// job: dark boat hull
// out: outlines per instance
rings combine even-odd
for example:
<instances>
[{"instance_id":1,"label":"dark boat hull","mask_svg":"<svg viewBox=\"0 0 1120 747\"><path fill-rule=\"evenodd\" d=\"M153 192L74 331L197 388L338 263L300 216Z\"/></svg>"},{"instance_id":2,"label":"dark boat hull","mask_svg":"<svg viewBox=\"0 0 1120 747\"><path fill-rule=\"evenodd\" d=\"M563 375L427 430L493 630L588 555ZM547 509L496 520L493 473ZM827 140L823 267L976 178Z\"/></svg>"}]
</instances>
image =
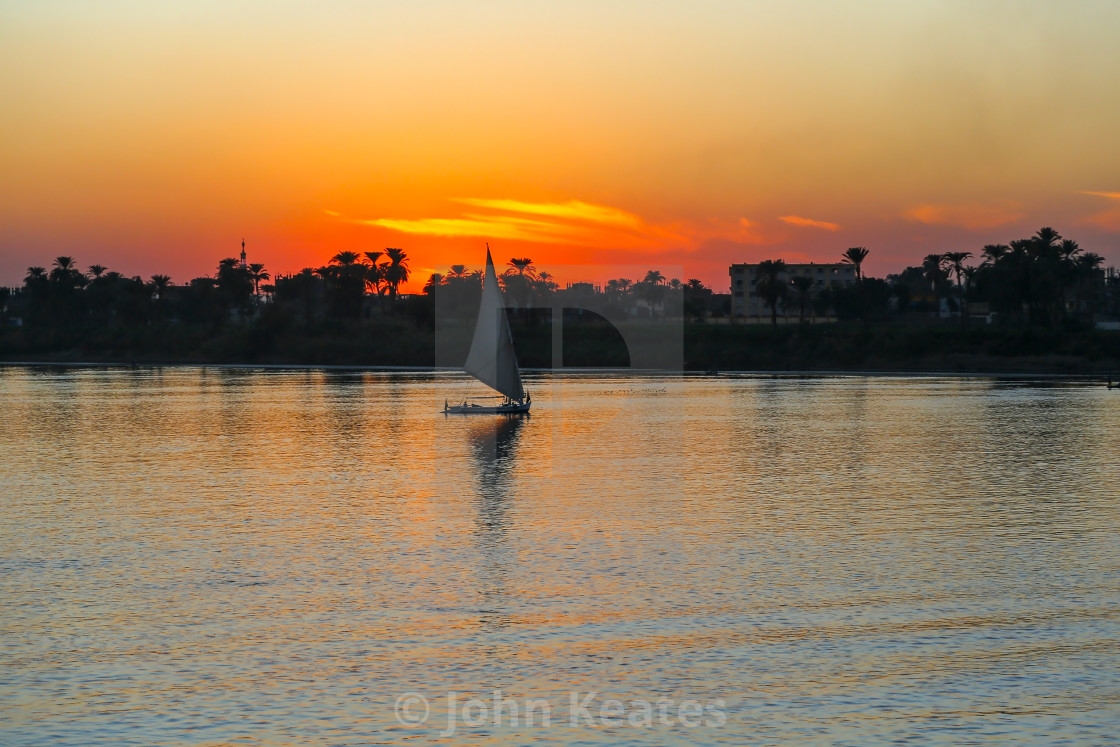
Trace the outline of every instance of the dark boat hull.
<instances>
[{"instance_id":1,"label":"dark boat hull","mask_svg":"<svg viewBox=\"0 0 1120 747\"><path fill-rule=\"evenodd\" d=\"M502 415L525 414L530 411L531 403L518 404L491 406L486 406L469 404L446 407L444 411L445 414L484 415L492 415L497 414Z\"/></svg>"}]
</instances>

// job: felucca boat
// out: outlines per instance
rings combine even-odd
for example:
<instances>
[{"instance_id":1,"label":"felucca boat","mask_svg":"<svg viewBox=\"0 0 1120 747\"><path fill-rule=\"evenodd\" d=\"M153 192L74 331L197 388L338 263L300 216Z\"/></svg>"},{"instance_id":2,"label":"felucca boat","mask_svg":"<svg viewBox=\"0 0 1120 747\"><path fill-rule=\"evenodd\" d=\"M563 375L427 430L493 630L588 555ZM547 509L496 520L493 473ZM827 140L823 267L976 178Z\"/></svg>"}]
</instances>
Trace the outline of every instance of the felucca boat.
<instances>
[{"instance_id":1,"label":"felucca boat","mask_svg":"<svg viewBox=\"0 0 1120 747\"><path fill-rule=\"evenodd\" d=\"M452 406L445 400L443 413L448 414L514 414L529 413L532 400L523 388L508 320L490 251L487 244L486 269L483 284L482 297L471 347L464 366L466 372L499 394L503 403L496 405L481 405L469 399Z\"/></svg>"}]
</instances>

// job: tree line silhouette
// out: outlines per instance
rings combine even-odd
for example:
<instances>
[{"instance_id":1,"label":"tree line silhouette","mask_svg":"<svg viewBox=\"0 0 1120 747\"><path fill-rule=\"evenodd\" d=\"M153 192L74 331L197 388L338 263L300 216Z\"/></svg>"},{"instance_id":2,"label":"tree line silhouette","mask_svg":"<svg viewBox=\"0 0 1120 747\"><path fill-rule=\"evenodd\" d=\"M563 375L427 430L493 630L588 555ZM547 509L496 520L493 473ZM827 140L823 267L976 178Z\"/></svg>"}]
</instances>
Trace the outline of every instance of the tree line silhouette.
<instances>
[{"instance_id":1,"label":"tree line silhouette","mask_svg":"<svg viewBox=\"0 0 1120 747\"><path fill-rule=\"evenodd\" d=\"M819 287L810 277L794 275L794 270L781 259L760 262L753 289L769 309L772 323L776 325L779 308L797 307L800 321L805 321L807 307L822 315L830 312L842 319L886 318L912 312L937 313L943 308L967 326L970 315L997 314L1001 321L1024 326L1060 325L1076 318L1091 323L1100 312L1120 313L1120 278L1107 278L1101 268L1103 257L1093 252L1083 252L1075 240L1063 239L1055 229L1046 226L1032 236L1003 244L985 245L980 263L966 264L974 256L970 251L927 254L920 266L909 267L884 279L865 277L861 268L870 252L864 247L848 248L840 257L841 262L853 265L857 280L851 287L835 283Z\"/></svg>"},{"instance_id":2,"label":"tree line silhouette","mask_svg":"<svg viewBox=\"0 0 1120 747\"><path fill-rule=\"evenodd\" d=\"M289 275L273 275L261 264L223 258L213 274L176 285L168 275L128 276L95 263L82 272L73 256L59 256L49 268L30 267L20 288L0 288L0 357L34 358L200 360L429 365L437 306L448 303L458 318L472 318L481 293L482 271L459 264L427 278L421 293L401 294L411 274L405 250L393 247L382 251L336 253L326 264ZM885 278L869 277L863 270L870 251L863 247L849 248L839 259L853 266L857 280L849 285L815 282L781 260L761 261L752 289L767 306L773 327L779 312L803 323L811 315L839 319L839 325L794 324L779 337L754 339L748 325L685 324L689 365L720 367L776 366L785 356L817 365L832 358L842 367L881 352L902 361L964 346L973 353L986 347L1010 355L1039 355L1064 349L1068 355L1108 356L1116 333L1077 337L1101 312L1120 313L1120 282L1101 271L1102 258L1045 227L1030 237L983 248L975 259L970 252L931 253L922 263ZM500 275L517 337L526 342L537 335L535 310L551 308L565 294L592 293L631 316L670 316L698 322L728 315L731 294L716 294L696 278L682 281L651 269L638 279L614 278L600 285L573 283L561 288L555 277L526 257L514 257ZM932 332L930 317L957 314L967 338L948 335L957 325L943 322ZM998 324L969 324L969 312L994 314ZM596 350L598 332L587 328L589 350ZM1014 330L1064 333L1016 337ZM549 342L543 337L530 345L545 350ZM757 358L768 348L773 357Z\"/></svg>"}]
</instances>

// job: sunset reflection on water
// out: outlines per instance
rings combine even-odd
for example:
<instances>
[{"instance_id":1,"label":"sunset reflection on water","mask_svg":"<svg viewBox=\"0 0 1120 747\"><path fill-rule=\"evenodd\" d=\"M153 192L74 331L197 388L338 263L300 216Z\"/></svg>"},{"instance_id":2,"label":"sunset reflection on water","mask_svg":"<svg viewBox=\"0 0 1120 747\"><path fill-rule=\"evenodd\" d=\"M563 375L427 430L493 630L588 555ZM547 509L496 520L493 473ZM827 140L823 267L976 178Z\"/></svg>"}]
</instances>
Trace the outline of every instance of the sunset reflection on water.
<instances>
[{"instance_id":1,"label":"sunset reflection on water","mask_svg":"<svg viewBox=\"0 0 1120 747\"><path fill-rule=\"evenodd\" d=\"M725 700L728 722L717 728L572 727L566 720L544 730L489 725L459 733L466 742L698 743L863 744L910 738L930 743L1095 744L1117 741L1120 613L1118 525L1120 397L1099 386L980 379L894 378L528 376L534 413L519 420L442 415L442 403L471 391L463 378L447 374L173 368L119 370L0 368L0 550L3 629L0 740L4 744L178 743L349 744L439 742L438 725L401 726L392 707L400 693L505 695L565 703L571 690L619 698Z\"/></svg>"}]
</instances>

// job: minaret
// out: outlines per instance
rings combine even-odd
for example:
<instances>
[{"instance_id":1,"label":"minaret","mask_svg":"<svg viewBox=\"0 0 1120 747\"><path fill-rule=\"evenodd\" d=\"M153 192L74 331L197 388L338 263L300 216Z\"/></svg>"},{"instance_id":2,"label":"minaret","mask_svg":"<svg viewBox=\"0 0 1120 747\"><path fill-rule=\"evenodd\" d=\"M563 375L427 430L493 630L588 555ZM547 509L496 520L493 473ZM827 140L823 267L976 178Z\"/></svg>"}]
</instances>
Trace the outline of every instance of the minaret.
<instances>
[{"instance_id":1,"label":"minaret","mask_svg":"<svg viewBox=\"0 0 1120 747\"><path fill-rule=\"evenodd\" d=\"M245 242L244 237L241 246L241 253L240 258L242 267L247 267L247 258L245 248Z\"/></svg>"}]
</instances>

